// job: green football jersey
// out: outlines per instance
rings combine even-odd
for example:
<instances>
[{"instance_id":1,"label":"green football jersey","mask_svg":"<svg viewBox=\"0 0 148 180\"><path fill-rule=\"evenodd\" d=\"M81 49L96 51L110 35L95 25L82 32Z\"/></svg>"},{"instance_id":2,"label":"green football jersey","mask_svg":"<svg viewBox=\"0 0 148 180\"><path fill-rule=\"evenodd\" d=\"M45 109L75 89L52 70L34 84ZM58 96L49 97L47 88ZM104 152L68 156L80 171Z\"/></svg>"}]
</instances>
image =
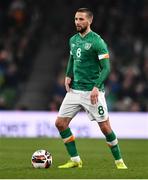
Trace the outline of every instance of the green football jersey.
<instances>
[{"instance_id":1,"label":"green football jersey","mask_svg":"<svg viewBox=\"0 0 148 180\"><path fill-rule=\"evenodd\" d=\"M101 64L101 61L108 60L106 61L109 65L109 55L108 50L106 44L102 38L99 35L92 31L91 31L83 37L78 33L74 35L74 36L70 38L70 56L68 64L67 71L66 75L72 78L72 81L71 88L78 90L90 91L95 86L99 88L100 90L104 90L104 78L103 80L99 80L100 76L102 76L101 72L103 68Z\"/></svg>"}]
</instances>

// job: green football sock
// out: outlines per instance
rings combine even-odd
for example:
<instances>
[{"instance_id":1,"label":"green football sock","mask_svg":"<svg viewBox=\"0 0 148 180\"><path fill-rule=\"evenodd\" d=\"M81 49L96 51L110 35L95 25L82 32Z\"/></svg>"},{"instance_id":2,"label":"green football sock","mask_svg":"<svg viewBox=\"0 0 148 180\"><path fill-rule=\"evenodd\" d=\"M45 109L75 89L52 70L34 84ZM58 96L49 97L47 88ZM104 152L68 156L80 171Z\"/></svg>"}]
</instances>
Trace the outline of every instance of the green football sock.
<instances>
[{"instance_id":1,"label":"green football sock","mask_svg":"<svg viewBox=\"0 0 148 180\"><path fill-rule=\"evenodd\" d=\"M118 144L118 140L117 140L116 136L113 131L111 133L106 135L106 139L107 143L109 146L111 150L113 156L115 160L118 160L122 158L121 155L120 148Z\"/></svg>"},{"instance_id":2,"label":"green football sock","mask_svg":"<svg viewBox=\"0 0 148 180\"><path fill-rule=\"evenodd\" d=\"M70 156L73 157L78 156L78 155L75 143L75 139L70 129L71 128L67 128L66 130L60 132L60 134L63 140L67 150Z\"/></svg>"}]
</instances>

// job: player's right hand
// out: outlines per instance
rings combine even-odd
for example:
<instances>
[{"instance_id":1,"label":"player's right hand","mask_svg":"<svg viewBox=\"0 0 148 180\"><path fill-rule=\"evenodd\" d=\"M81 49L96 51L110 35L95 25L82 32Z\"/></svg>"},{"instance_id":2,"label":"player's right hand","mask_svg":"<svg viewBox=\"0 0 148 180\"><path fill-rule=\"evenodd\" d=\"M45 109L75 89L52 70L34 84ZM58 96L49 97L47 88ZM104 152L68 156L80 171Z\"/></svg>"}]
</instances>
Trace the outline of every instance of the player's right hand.
<instances>
[{"instance_id":1,"label":"player's right hand","mask_svg":"<svg viewBox=\"0 0 148 180\"><path fill-rule=\"evenodd\" d=\"M67 92L71 91L70 90L70 88L71 78L69 77L65 77L65 87Z\"/></svg>"},{"instance_id":2,"label":"player's right hand","mask_svg":"<svg viewBox=\"0 0 148 180\"><path fill-rule=\"evenodd\" d=\"M93 105L98 103L98 101L99 91L97 87L94 87L90 94L91 105L92 103Z\"/></svg>"}]
</instances>

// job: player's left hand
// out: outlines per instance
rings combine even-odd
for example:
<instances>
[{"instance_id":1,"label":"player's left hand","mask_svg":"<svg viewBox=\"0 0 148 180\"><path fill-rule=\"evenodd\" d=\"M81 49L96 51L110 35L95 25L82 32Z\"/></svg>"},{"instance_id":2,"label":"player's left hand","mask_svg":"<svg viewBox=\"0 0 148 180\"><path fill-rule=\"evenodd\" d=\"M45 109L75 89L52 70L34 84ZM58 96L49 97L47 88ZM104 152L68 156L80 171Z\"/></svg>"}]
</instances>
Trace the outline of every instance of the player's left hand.
<instances>
[{"instance_id":1,"label":"player's left hand","mask_svg":"<svg viewBox=\"0 0 148 180\"><path fill-rule=\"evenodd\" d=\"M99 89L96 87L94 87L91 92L90 97L91 102L94 106L95 103L96 105L98 101Z\"/></svg>"},{"instance_id":2,"label":"player's left hand","mask_svg":"<svg viewBox=\"0 0 148 180\"><path fill-rule=\"evenodd\" d=\"M70 88L71 78L69 77L65 77L65 87L67 92L71 91L70 90Z\"/></svg>"}]
</instances>

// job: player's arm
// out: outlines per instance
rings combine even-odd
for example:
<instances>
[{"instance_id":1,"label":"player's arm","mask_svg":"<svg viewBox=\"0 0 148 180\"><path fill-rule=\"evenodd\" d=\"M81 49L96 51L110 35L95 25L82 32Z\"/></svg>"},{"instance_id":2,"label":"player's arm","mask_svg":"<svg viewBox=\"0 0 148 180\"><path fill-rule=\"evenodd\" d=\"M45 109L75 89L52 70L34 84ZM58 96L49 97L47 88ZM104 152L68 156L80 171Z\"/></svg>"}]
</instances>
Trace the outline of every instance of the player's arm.
<instances>
[{"instance_id":1,"label":"player's arm","mask_svg":"<svg viewBox=\"0 0 148 180\"><path fill-rule=\"evenodd\" d=\"M100 62L102 70L100 75L96 82L96 83L92 91L90 96L91 100L92 105L93 104L96 104L98 102L99 90L102 84L103 82L104 84L104 82L108 76L110 72L110 66L109 59L107 58L103 59L100 61Z\"/></svg>"},{"instance_id":2,"label":"player's arm","mask_svg":"<svg viewBox=\"0 0 148 180\"><path fill-rule=\"evenodd\" d=\"M66 77L68 77L72 78L73 76L73 56L70 52L70 54L67 67L66 73Z\"/></svg>"},{"instance_id":3,"label":"player's arm","mask_svg":"<svg viewBox=\"0 0 148 180\"><path fill-rule=\"evenodd\" d=\"M110 72L110 68L109 55L106 44L105 43L102 39L100 41L96 41L96 51L98 54L98 59L100 64L101 70L100 74L97 80L96 81L94 88L93 88L90 96L91 100L92 105L93 104L96 104L98 100L99 90L100 90L102 85L107 78Z\"/></svg>"},{"instance_id":4,"label":"player's arm","mask_svg":"<svg viewBox=\"0 0 148 180\"><path fill-rule=\"evenodd\" d=\"M104 83L108 76L110 72L110 67L109 54L106 44L103 39L99 39L99 41L97 41L97 48L96 46L98 53L98 58L100 65L101 71L99 76L97 80L96 81L95 88L96 86L99 90L100 89L103 83Z\"/></svg>"},{"instance_id":5,"label":"player's arm","mask_svg":"<svg viewBox=\"0 0 148 180\"><path fill-rule=\"evenodd\" d=\"M96 82L95 87L97 87L99 90L101 86L102 85L109 75L110 71L110 63L109 58L104 58L100 60L100 64L101 68L102 69L99 77Z\"/></svg>"},{"instance_id":6,"label":"player's arm","mask_svg":"<svg viewBox=\"0 0 148 180\"><path fill-rule=\"evenodd\" d=\"M65 83L65 87L67 92L69 92L70 88L71 81L73 76L73 57L71 51L70 54L69 59L66 72Z\"/></svg>"}]
</instances>

